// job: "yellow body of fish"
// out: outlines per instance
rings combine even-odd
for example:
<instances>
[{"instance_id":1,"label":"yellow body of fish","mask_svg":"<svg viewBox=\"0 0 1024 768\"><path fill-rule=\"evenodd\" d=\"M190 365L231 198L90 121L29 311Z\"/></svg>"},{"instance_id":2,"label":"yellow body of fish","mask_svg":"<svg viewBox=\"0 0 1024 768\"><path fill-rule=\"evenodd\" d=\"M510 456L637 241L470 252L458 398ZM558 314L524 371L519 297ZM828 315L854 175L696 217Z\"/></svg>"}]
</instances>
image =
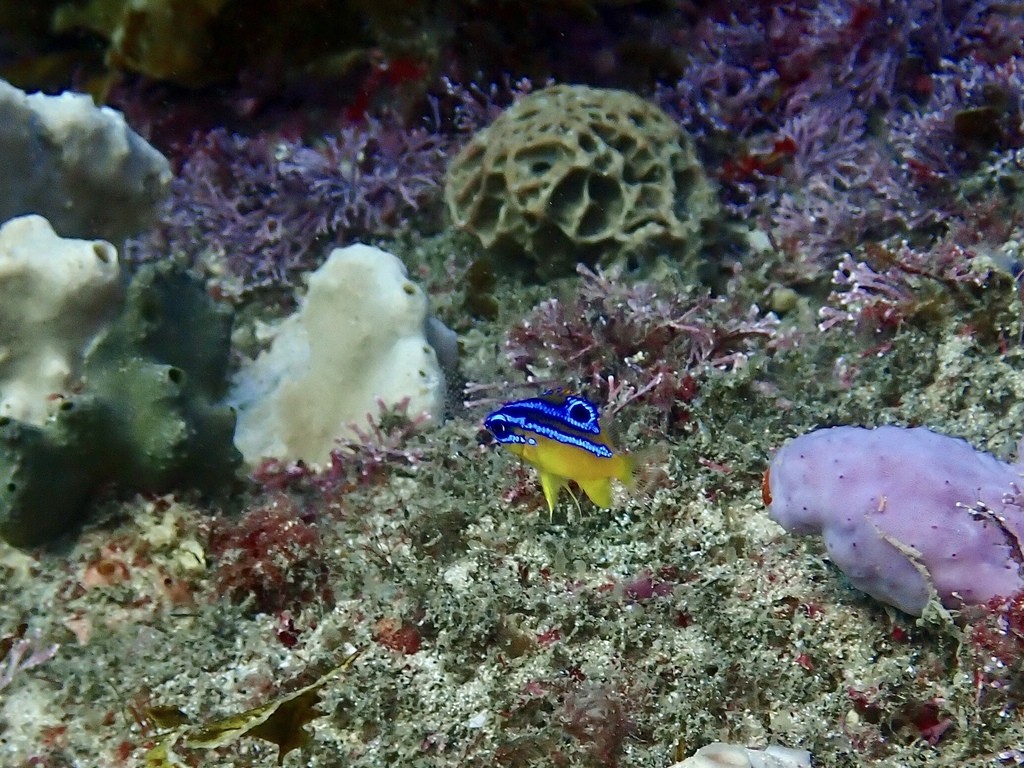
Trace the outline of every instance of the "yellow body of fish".
<instances>
[{"instance_id":1,"label":"yellow body of fish","mask_svg":"<svg viewBox=\"0 0 1024 768\"><path fill-rule=\"evenodd\" d=\"M537 469L540 475L541 483L550 510L552 514L560 492L571 481L577 483L595 505L606 508L613 505L612 479L618 480L628 487L633 487L634 463L630 456L615 451L609 443L604 442L613 452L612 458L598 458L582 449L539 437L536 445L518 444L505 446L513 453Z\"/></svg>"}]
</instances>

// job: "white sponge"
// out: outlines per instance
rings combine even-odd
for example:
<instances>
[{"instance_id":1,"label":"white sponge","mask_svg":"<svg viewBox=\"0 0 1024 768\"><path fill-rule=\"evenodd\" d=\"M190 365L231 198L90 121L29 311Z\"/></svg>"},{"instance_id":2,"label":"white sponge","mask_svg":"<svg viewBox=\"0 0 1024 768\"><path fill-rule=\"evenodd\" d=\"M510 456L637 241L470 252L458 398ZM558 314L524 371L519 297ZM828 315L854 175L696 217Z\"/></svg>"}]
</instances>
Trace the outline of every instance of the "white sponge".
<instances>
[{"instance_id":1,"label":"white sponge","mask_svg":"<svg viewBox=\"0 0 1024 768\"><path fill-rule=\"evenodd\" d=\"M57 395L64 393L74 384L85 350L119 308L120 274L117 250L107 241L63 239L56 234L46 219L32 215L10 220L0 228L0 415L37 425L44 423Z\"/></svg>"},{"instance_id":2,"label":"white sponge","mask_svg":"<svg viewBox=\"0 0 1024 768\"><path fill-rule=\"evenodd\" d=\"M445 382L437 358L425 335L428 306L423 291L409 280L401 260L378 248L357 244L334 250L324 264L310 276L308 293L298 311L280 324L269 350L242 367L236 376L231 400L239 411L234 443L251 465L263 458L302 460L317 466L326 462L337 437L353 437L352 424L365 425L367 413L378 413L377 398L392 406L409 397L409 414L427 413L438 419L443 413Z\"/></svg>"}]
</instances>

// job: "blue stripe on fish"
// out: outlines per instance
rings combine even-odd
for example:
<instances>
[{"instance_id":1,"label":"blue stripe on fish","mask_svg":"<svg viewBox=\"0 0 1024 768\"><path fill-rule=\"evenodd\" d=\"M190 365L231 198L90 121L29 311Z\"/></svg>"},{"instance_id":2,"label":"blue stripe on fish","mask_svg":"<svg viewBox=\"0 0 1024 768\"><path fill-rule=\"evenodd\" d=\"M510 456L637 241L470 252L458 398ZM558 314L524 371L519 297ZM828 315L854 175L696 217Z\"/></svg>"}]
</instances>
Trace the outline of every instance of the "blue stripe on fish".
<instances>
[{"instance_id":1,"label":"blue stripe on fish","mask_svg":"<svg viewBox=\"0 0 1024 768\"><path fill-rule=\"evenodd\" d=\"M513 406L527 410L535 410L539 416L546 416L577 430L597 435L601 430L599 422L600 415L597 406L584 398L574 395L564 395L554 392L547 392L543 397L527 399L507 404L506 407Z\"/></svg>"},{"instance_id":2,"label":"blue stripe on fish","mask_svg":"<svg viewBox=\"0 0 1024 768\"><path fill-rule=\"evenodd\" d=\"M536 445L538 437L577 447L598 458L611 458L614 454L608 446L591 440L588 435L600 435L599 411L596 406L586 399L572 395L564 396L552 393L541 397L507 403L485 419L485 427L491 431L499 443L510 444ZM521 434L517 430L535 435Z\"/></svg>"}]
</instances>

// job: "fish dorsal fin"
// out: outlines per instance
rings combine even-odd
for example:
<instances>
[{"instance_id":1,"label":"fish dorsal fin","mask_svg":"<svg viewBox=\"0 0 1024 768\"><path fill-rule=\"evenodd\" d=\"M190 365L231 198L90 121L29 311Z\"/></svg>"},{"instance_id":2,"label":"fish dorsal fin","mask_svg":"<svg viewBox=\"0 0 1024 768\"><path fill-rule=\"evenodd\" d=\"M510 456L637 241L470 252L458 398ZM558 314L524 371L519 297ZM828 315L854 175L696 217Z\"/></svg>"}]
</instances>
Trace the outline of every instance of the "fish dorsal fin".
<instances>
[{"instance_id":1,"label":"fish dorsal fin","mask_svg":"<svg viewBox=\"0 0 1024 768\"><path fill-rule=\"evenodd\" d=\"M606 416L600 419L599 423L601 435L612 449L618 451L623 444L624 434L624 429L621 422Z\"/></svg>"}]
</instances>

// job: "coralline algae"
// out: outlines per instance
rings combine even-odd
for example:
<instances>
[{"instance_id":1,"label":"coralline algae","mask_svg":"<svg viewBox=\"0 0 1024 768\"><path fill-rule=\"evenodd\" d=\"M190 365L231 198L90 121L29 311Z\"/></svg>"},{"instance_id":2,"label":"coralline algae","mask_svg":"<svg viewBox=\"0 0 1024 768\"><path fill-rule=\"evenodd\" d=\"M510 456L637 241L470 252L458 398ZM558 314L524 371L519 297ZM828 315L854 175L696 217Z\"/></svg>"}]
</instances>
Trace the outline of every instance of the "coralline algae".
<instances>
[{"instance_id":1,"label":"coralline algae","mask_svg":"<svg viewBox=\"0 0 1024 768\"><path fill-rule=\"evenodd\" d=\"M966 441L919 428L884 426L873 429L846 426L823 429L798 437L778 451L766 475L764 488L770 516L793 534L821 534L830 557L857 588L908 613L920 616L933 590L947 607L983 603L998 595L1008 596L1024 588L1022 573L1021 535L1024 530L1022 463L1008 464L972 448Z\"/></svg>"}]
</instances>

